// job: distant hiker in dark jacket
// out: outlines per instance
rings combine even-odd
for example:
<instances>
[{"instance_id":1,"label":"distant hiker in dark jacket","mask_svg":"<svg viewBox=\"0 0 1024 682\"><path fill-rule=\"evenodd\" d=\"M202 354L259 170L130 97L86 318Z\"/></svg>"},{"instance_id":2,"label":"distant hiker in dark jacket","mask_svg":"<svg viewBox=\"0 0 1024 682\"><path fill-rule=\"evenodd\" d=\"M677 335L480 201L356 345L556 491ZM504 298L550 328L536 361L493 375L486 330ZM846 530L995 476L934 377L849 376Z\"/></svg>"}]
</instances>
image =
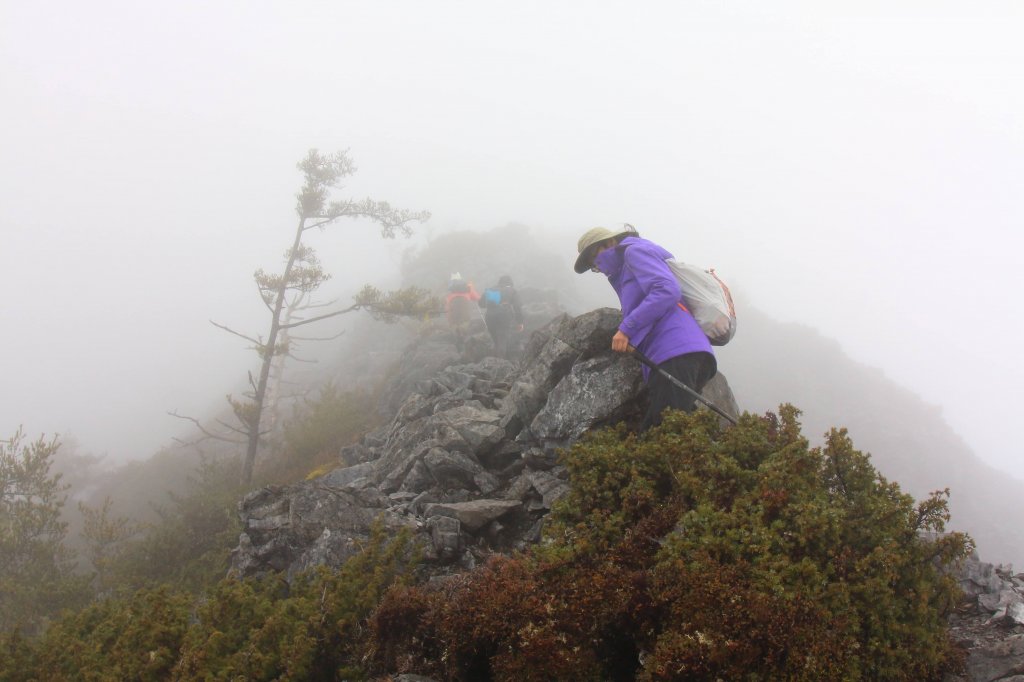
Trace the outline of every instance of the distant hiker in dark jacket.
<instances>
[{"instance_id":1,"label":"distant hiker in dark jacket","mask_svg":"<svg viewBox=\"0 0 1024 682\"><path fill-rule=\"evenodd\" d=\"M678 282L665 261L673 256L668 251L631 231L617 232L598 226L584 233L579 240L575 272L582 273L592 269L604 274L619 297L623 319L612 339L612 350L625 353L633 346L671 375L698 393L718 371L710 342L693 317L682 305ZM642 425L643 430L660 423L662 412L669 407L689 411L695 410L695 398L644 365L643 370L651 400Z\"/></svg>"},{"instance_id":2,"label":"distant hiker in dark jacket","mask_svg":"<svg viewBox=\"0 0 1024 682\"><path fill-rule=\"evenodd\" d=\"M487 288L479 300L479 306L485 309L485 322L494 344L494 356L509 359L513 330L522 331L523 327L523 318L520 299L510 276L504 274L498 281L496 286Z\"/></svg>"}]
</instances>

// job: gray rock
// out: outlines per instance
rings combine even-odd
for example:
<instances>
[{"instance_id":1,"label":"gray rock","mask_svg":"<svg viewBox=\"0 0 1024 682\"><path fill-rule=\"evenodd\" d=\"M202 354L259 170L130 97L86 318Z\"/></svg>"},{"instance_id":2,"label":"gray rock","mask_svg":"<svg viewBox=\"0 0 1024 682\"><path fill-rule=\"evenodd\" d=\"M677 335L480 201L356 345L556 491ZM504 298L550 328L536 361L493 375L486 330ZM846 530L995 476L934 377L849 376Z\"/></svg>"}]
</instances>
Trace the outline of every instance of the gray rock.
<instances>
[{"instance_id":1,"label":"gray rock","mask_svg":"<svg viewBox=\"0 0 1024 682\"><path fill-rule=\"evenodd\" d=\"M1003 680L1012 675L1018 675L1024 672L1024 635L1016 634L991 644L985 645L970 651L968 657L966 667L969 681L986 681Z\"/></svg>"},{"instance_id":2,"label":"gray rock","mask_svg":"<svg viewBox=\"0 0 1024 682\"><path fill-rule=\"evenodd\" d=\"M401 487L404 491L410 494L427 489L434 484L436 480L429 467L423 460L416 460L402 480Z\"/></svg>"},{"instance_id":3,"label":"gray rock","mask_svg":"<svg viewBox=\"0 0 1024 682\"><path fill-rule=\"evenodd\" d=\"M464 366L451 366L444 369L435 376L434 380L443 386L450 392L458 391L461 389L470 389L475 378L473 374L462 370Z\"/></svg>"},{"instance_id":4,"label":"gray rock","mask_svg":"<svg viewBox=\"0 0 1024 682\"><path fill-rule=\"evenodd\" d=\"M706 398L717 407L735 419L739 418L741 411L726 378L720 371L705 386L701 392L702 396ZM724 419L721 422L726 423Z\"/></svg>"},{"instance_id":5,"label":"gray rock","mask_svg":"<svg viewBox=\"0 0 1024 682\"><path fill-rule=\"evenodd\" d=\"M507 489L504 496L506 499L522 501L534 488L529 473L524 473L517 477Z\"/></svg>"},{"instance_id":6,"label":"gray rock","mask_svg":"<svg viewBox=\"0 0 1024 682\"><path fill-rule=\"evenodd\" d=\"M980 561L976 553L972 553L970 557L962 561L960 566L956 569L961 589L969 596L975 596L986 593L998 593L1002 588L1003 582L996 573L992 564Z\"/></svg>"},{"instance_id":7,"label":"gray rock","mask_svg":"<svg viewBox=\"0 0 1024 682\"><path fill-rule=\"evenodd\" d=\"M559 457L559 453L556 447L552 446L546 448L532 447L523 452L523 460L525 465L530 468L536 470L550 470L558 465Z\"/></svg>"},{"instance_id":8,"label":"gray rock","mask_svg":"<svg viewBox=\"0 0 1024 682\"><path fill-rule=\"evenodd\" d=\"M405 401L399 409L395 417L395 421L400 423L411 422L428 416L433 413L436 399L432 399L420 393L412 393Z\"/></svg>"},{"instance_id":9,"label":"gray rock","mask_svg":"<svg viewBox=\"0 0 1024 682\"><path fill-rule=\"evenodd\" d=\"M460 555L461 548L460 523L456 518L445 516L436 516L427 520L427 526L431 535L432 547L436 557L442 561L451 561Z\"/></svg>"},{"instance_id":10,"label":"gray rock","mask_svg":"<svg viewBox=\"0 0 1024 682\"><path fill-rule=\"evenodd\" d=\"M482 466L465 454L458 452L449 452L440 448L433 448L423 457L423 462L429 470L434 479L444 488L459 487L476 487L474 477L483 472Z\"/></svg>"},{"instance_id":11,"label":"gray rock","mask_svg":"<svg viewBox=\"0 0 1024 682\"><path fill-rule=\"evenodd\" d=\"M571 369L576 362L608 350L611 337L621 320L621 314L614 309L604 308L573 318L562 316L534 333L524 352L523 369L516 378L502 406L505 427L517 423L521 425L529 424L545 404L551 391Z\"/></svg>"},{"instance_id":12,"label":"gray rock","mask_svg":"<svg viewBox=\"0 0 1024 682\"><path fill-rule=\"evenodd\" d=\"M501 471L505 469L510 465L520 460L523 448L520 444L510 440L505 440L500 443L498 447L488 452L478 453L477 457L481 464L489 470L496 471Z\"/></svg>"},{"instance_id":13,"label":"gray rock","mask_svg":"<svg viewBox=\"0 0 1024 682\"><path fill-rule=\"evenodd\" d=\"M366 462L334 470L319 479L324 485L341 488L349 484L358 479L365 478L373 476L376 470L376 465L372 462Z\"/></svg>"},{"instance_id":14,"label":"gray rock","mask_svg":"<svg viewBox=\"0 0 1024 682\"><path fill-rule=\"evenodd\" d=\"M438 502L439 500L435 492L430 490L427 490L417 495L409 504L410 509L415 513L422 515L424 507L428 504Z\"/></svg>"},{"instance_id":15,"label":"gray rock","mask_svg":"<svg viewBox=\"0 0 1024 682\"><path fill-rule=\"evenodd\" d=\"M637 403L643 387L642 374L638 363L624 355L614 354L610 351L574 365L571 370L552 390L546 403L529 425L529 434L538 441L564 447L577 439L588 430L630 418L636 423L645 408Z\"/></svg>"},{"instance_id":16,"label":"gray rock","mask_svg":"<svg viewBox=\"0 0 1024 682\"><path fill-rule=\"evenodd\" d=\"M490 495L500 488L501 484L497 477L485 470L483 470L473 476L473 482L477 490L484 495Z\"/></svg>"},{"instance_id":17,"label":"gray rock","mask_svg":"<svg viewBox=\"0 0 1024 682\"><path fill-rule=\"evenodd\" d=\"M569 492L569 485L552 473L547 471L534 471L527 474L526 477L530 482L533 488L541 495L543 504L545 509L550 509L553 504Z\"/></svg>"},{"instance_id":18,"label":"gray rock","mask_svg":"<svg viewBox=\"0 0 1024 682\"><path fill-rule=\"evenodd\" d=\"M513 500L485 499L456 503L440 503L427 505L424 511L426 517L445 516L457 519L469 532L476 532L492 521L501 517L510 512L521 507L521 503Z\"/></svg>"},{"instance_id":19,"label":"gray rock","mask_svg":"<svg viewBox=\"0 0 1024 682\"><path fill-rule=\"evenodd\" d=\"M348 467L371 461L376 458L377 454L374 448L364 443L356 443L342 448L339 452L339 461L346 467Z\"/></svg>"},{"instance_id":20,"label":"gray rock","mask_svg":"<svg viewBox=\"0 0 1024 682\"><path fill-rule=\"evenodd\" d=\"M421 459L436 444L428 440L414 449L397 448L375 463L381 490L386 493L395 492L401 488L406 478Z\"/></svg>"},{"instance_id":21,"label":"gray rock","mask_svg":"<svg viewBox=\"0 0 1024 682\"><path fill-rule=\"evenodd\" d=\"M505 435L504 429L500 426L501 416L497 411L465 405L437 413L436 417L443 420L449 426L467 443L473 453L489 452L502 442Z\"/></svg>"},{"instance_id":22,"label":"gray rock","mask_svg":"<svg viewBox=\"0 0 1024 682\"><path fill-rule=\"evenodd\" d=\"M977 601L979 607L991 612L995 612L1001 610L1005 611L1009 605L1024 602L1024 599L1013 588L1005 588L996 593L987 593L979 595Z\"/></svg>"},{"instance_id":23,"label":"gray rock","mask_svg":"<svg viewBox=\"0 0 1024 682\"><path fill-rule=\"evenodd\" d=\"M247 496L239 507L244 523L243 536L232 557L232 570L241 576L257 575L272 571L284 571L288 577L317 565L339 565L356 551L359 543L369 537L371 528L377 518L382 518L386 527L395 530L404 527L416 527L415 521L381 507L368 506L355 495L324 484L321 479L284 487L265 488ZM377 492L376 498L384 504L387 500Z\"/></svg>"}]
</instances>

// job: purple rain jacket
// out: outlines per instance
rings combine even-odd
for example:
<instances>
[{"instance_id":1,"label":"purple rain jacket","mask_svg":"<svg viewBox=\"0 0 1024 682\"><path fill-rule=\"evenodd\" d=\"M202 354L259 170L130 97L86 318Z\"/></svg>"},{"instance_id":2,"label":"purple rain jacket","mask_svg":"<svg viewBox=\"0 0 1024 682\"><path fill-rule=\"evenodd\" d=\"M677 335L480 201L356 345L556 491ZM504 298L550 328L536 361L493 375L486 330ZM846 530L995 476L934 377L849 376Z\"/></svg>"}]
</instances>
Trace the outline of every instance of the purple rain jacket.
<instances>
[{"instance_id":1,"label":"purple rain jacket","mask_svg":"<svg viewBox=\"0 0 1024 682\"><path fill-rule=\"evenodd\" d=\"M713 355L712 346L692 315L678 306L681 296L677 281L664 260L674 257L665 249L643 238L625 237L615 248L602 251L595 259L595 265L605 275L618 295L623 315L619 330L629 337L630 343L657 365L677 356L695 352L706 352ZM649 369L644 365L644 379L648 379Z\"/></svg>"}]
</instances>

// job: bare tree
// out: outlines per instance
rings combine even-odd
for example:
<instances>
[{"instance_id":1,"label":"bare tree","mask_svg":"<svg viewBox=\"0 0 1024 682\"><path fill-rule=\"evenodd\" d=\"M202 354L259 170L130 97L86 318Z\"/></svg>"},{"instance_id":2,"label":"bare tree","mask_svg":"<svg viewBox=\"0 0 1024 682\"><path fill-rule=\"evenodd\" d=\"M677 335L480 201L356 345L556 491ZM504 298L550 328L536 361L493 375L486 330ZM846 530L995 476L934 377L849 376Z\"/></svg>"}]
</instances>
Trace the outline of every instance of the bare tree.
<instances>
[{"instance_id":1,"label":"bare tree","mask_svg":"<svg viewBox=\"0 0 1024 682\"><path fill-rule=\"evenodd\" d=\"M250 392L245 400L238 400L229 395L228 400L240 425L236 433L243 436L247 448L242 470L242 483L251 484L254 465L262 436L261 425L274 359L289 355L293 337L289 330L360 309L385 319L398 315L419 314L438 305L428 293L420 289L408 289L385 294L370 286L364 287L351 306L310 317L298 318L288 315L302 306L309 306L308 296L330 277L322 268L313 249L301 242L305 233L314 228L322 229L343 218L368 218L380 226L382 238L393 238L400 234L408 236L413 232L410 223L426 221L431 215L424 211L416 212L392 208L387 202L368 199L331 201L331 193L345 177L352 175L356 170L346 150L326 155L312 149L298 165L306 181L297 196L298 222L291 247L285 252L285 265L281 274L269 274L260 269L253 274L260 295L270 315L270 325L266 335L254 338L212 321L214 325L251 342L262 360L258 377L249 376Z\"/></svg>"}]
</instances>

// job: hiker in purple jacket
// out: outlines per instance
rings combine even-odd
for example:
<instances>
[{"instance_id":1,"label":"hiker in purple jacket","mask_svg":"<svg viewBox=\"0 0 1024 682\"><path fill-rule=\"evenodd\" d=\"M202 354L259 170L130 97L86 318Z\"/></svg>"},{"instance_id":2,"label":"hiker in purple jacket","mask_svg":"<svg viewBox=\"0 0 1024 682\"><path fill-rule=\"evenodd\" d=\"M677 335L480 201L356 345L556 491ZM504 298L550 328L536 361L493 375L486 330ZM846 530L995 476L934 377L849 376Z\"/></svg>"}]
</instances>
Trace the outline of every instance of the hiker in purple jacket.
<instances>
[{"instance_id":1,"label":"hiker in purple jacket","mask_svg":"<svg viewBox=\"0 0 1024 682\"><path fill-rule=\"evenodd\" d=\"M586 232L579 240L575 271L579 274L591 269L605 274L619 297L623 319L612 339L612 350L627 353L632 346L638 349L658 366L698 393L717 372L717 364L709 341L691 314L682 306L678 282L665 261L673 256L668 251L632 231L615 232L599 226ZM662 412L669 407L689 412L695 409L695 398L656 372L652 373L645 365L643 371L649 389L650 401L641 429L646 429L661 422Z\"/></svg>"}]
</instances>

